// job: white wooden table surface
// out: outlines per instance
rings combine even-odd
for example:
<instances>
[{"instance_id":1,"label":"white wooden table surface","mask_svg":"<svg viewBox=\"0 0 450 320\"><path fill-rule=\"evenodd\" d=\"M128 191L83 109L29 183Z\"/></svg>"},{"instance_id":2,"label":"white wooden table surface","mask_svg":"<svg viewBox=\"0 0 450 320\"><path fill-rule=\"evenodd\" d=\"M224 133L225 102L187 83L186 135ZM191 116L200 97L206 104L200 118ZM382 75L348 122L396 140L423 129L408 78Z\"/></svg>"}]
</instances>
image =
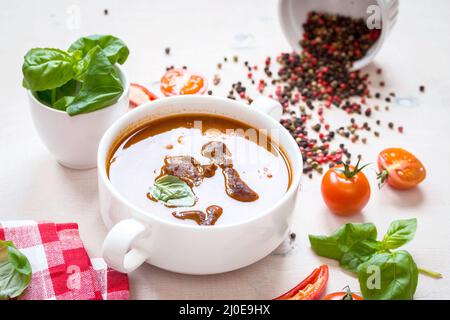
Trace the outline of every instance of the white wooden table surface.
<instances>
[{"instance_id":1,"label":"white wooden table surface","mask_svg":"<svg viewBox=\"0 0 450 320\"><path fill-rule=\"evenodd\" d=\"M158 79L167 65L186 65L212 78L216 70L216 64L225 56L239 55L239 59L261 64L266 55L272 56L290 49L278 25L276 1L240 0L216 1L199 0L145 1L90 1L70 0L12 1L0 0L0 95L2 102L0 109L0 220L29 219L79 223L82 238L91 256L99 256L103 239L107 232L99 216L97 195L96 170L80 171L69 170L58 165L39 140L30 119L25 90L21 86L21 71L22 57L29 48L40 46L66 47L79 36L95 33L108 33L118 36L127 42L132 53L124 66L132 81L146 84ZM379 151L385 147L400 146L410 150L422 159L428 170L428 177L421 187L408 192L396 192L387 187L377 191L374 170L366 171L371 180L373 193L366 211L350 220L375 222L381 235L393 219L418 217L418 230L415 239L406 246L420 266L442 272L445 279L435 280L420 276L416 299L450 299L450 188L449 149L450 119L450 22L446 14L450 9L450 1L401 0L399 20L391 36L369 70L382 66L387 87L383 92L395 91L400 98L409 98L410 106L393 103L390 112L380 112L377 118L403 125L406 133L401 135L384 128L379 139L370 138L368 145L352 145L353 154L361 153L367 161L374 162ZM348 220L332 216L324 206L319 192L320 180L316 175L313 180L303 179L293 230L298 237L288 254L282 254L289 245L251 266L234 272L211 276L189 276L172 273L147 265L130 275L132 299L269 299L289 289L305 277L319 264L328 263L331 267L328 291L338 290L347 285L359 290L356 278L340 269L336 262L318 257L310 250L307 233L328 234ZM231 82L239 80L246 74L242 67L228 63L221 74L225 82L213 89L215 94L225 95ZM326 115L339 121L343 113L337 111ZM418 87L426 84L426 94L420 94ZM163 49L171 46L172 55L166 56Z\"/></svg>"}]
</instances>

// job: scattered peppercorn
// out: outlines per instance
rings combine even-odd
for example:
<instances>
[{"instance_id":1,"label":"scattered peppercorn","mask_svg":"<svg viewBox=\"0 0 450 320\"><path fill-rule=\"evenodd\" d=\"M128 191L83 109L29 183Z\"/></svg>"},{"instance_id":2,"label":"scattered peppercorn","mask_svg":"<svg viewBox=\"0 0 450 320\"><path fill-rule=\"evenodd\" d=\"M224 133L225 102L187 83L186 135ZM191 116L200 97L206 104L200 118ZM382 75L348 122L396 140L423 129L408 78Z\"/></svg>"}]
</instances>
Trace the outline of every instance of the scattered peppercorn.
<instances>
[{"instance_id":1,"label":"scattered peppercorn","mask_svg":"<svg viewBox=\"0 0 450 320\"><path fill-rule=\"evenodd\" d=\"M221 79L221 77L217 74L215 74L213 80L213 84L216 86L220 83Z\"/></svg>"},{"instance_id":2,"label":"scattered peppercorn","mask_svg":"<svg viewBox=\"0 0 450 320\"><path fill-rule=\"evenodd\" d=\"M295 139L304 160L303 173L312 179L314 171L321 173L325 165L331 167L344 162L350 163L352 155L342 143L336 150L332 146L332 141L337 137L353 143L360 141L364 144L368 144L368 139L361 131L372 132L375 137L380 137L380 132L373 130L368 122L358 123L352 116L350 125L332 129L326 118L329 109L335 107L350 115L362 115L369 118L381 110L380 105L370 106L371 98L381 99L382 94L377 91L373 97L368 88L371 84L370 75L361 71L353 71L352 64L363 57L380 35L380 30L369 30L364 20L330 14L310 12L303 27L304 34L300 43L303 48L302 52L281 53L274 60L279 64L276 71L271 57L266 57L262 66L256 66L244 60L243 65L246 77L244 83L255 85L257 92L266 94L283 105L284 115L281 123ZM232 99L239 98L248 103L252 101L250 93L240 81L232 84L228 97ZM390 102L395 93L391 92L387 96L383 93L386 102ZM382 69L376 69L376 74L382 74ZM379 85L384 88L385 82L380 80ZM374 120L379 127L381 120ZM237 63L237 58L233 57L233 61ZM261 74L256 72L261 67ZM274 92L266 92L272 88ZM390 110L386 105L385 110Z\"/></svg>"},{"instance_id":3,"label":"scattered peppercorn","mask_svg":"<svg viewBox=\"0 0 450 320\"><path fill-rule=\"evenodd\" d=\"M425 92L425 86L423 85L422 84L419 88L420 92L423 92L421 93Z\"/></svg>"},{"instance_id":4,"label":"scattered peppercorn","mask_svg":"<svg viewBox=\"0 0 450 320\"><path fill-rule=\"evenodd\" d=\"M170 47L166 47L165 49L165 53L166 55L170 55L171 50Z\"/></svg>"}]
</instances>

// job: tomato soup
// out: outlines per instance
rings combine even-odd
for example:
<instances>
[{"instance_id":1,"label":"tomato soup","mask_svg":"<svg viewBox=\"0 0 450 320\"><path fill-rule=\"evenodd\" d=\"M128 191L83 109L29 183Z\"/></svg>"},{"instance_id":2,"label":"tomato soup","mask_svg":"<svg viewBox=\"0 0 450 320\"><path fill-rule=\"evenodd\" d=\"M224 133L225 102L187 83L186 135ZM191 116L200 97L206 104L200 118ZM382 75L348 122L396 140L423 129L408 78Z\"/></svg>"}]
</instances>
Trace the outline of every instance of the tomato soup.
<instances>
[{"instance_id":1,"label":"tomato soup","mask_svg":"<svg viewBox=\"0 0 450 320\"><path fill-rule=\"evenodd\" d=\"M140 126L126 131L112 146L106 164L109 179L119 193L131 203L152 215L178 223L206 226L230 224L250 219L268 209L281 199L291 185L292 175L289 161L284 152L275 141L273 132L268 133L236 120L215 115L197 114L184 114L151 120Z\"/></svg>"}]
</instances>

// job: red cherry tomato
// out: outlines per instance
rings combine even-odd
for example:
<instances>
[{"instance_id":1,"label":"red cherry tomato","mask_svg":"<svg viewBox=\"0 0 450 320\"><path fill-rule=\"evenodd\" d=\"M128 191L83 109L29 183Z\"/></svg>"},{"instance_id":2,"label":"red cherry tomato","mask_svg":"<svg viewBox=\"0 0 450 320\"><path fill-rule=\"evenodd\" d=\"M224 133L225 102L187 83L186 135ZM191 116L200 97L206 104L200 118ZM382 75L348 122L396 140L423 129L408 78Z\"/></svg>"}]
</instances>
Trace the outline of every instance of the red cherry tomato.
<instances>
[{"instance_id":1,"label":"red cherry tomato","mask_svg":"<svg viewBox=\"0 0 450 320\"><path fill-rule=\"evenodd\" d=\"M202 94L206 92L207 87L207 83L206 79L202 76L191 72L186 69L181 69L177 68L168 70L165 75L161 79L161 90L165 96L181 95L192 94Z\"/></svg>"},{"instance_id":2,"label":"red cherry tomato","mask_svg":"<svg viewBox=\"0 0 450 320\"><path fill-rule=\"evenodd\" d=\"M148 89L141 85L136 83L131 83L130 86L130 103L132 107L135 107L149 101L157 100L157 96L148 90Z\"/></svg>"},{"instance_id":3,"label":"red cherry tomato","mask_svg":"<svg viewBox=\"0 0 450 320\"><path fill-rule=\"evenodd\" d=\"M346 216L358 213L366 206L369 200L371 192L370 186L365 174L361 171L365 166L359 168L359 161L355 168L346 164L337 166L332 168L327 171L322 180L321 190L323 199L328 208L337 215Z\"/></svg>"},{"instance_id":4,"label":"red cherry tomato","mask_svg":"<svg viewBox=\"0 0 450 320\"><path fill-rule=\"evenodd\" d=\"M378 175L381 185L387 182L391 187L402 190L410 189L416 186L424 180L426 176L426 170L422 163L411 153L401 148L390 148L382 151L378 157L378 167L380 171Z\"/></svg>"},{"instance_id":5,"label":"red cherry tomato","mask_svg":"<svg viewBox=\"0 0 450 320\"><path fill-rule=\"evenodd\" d=\"M344 291L327 294L326 296L321 299L322 300L364 300L364 298L350 291L350 290L347 286L345 291Z\"/></svg>"}]
</instances>

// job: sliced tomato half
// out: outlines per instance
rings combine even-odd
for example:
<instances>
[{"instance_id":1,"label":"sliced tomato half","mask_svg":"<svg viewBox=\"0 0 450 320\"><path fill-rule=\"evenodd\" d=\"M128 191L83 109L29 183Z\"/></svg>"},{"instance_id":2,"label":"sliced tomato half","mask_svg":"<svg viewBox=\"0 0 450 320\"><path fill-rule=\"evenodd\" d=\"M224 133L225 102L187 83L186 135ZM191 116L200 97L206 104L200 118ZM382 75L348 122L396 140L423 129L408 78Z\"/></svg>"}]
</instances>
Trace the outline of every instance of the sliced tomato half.
<instances>
[{"instance_id":1,"label":"sliced tomato half","mask_svg":"<svg viewBox=\"0 0 450 320\"><path fill-rule=\"evenodd\" d=\"M180 68L175 68L167 71L161 79L161 89L162 93L166 96L180 95L193 94L204 94L207 89L207 83L206 79L202 76L194 73L186 69Z\"/></svg>"},{"instance_id":2,"label":"sliced tomato half","mask_svg":"<svg viewBox=\"0 0 450 320\"><path fill-rule=\"evenodd\" d=\"M130 86L130 106L135 107L144 103L158 99L157 98L157 96L151 92L145 87L139 84L135 83L131 83Z\"/></svg>"}]
</instances>

